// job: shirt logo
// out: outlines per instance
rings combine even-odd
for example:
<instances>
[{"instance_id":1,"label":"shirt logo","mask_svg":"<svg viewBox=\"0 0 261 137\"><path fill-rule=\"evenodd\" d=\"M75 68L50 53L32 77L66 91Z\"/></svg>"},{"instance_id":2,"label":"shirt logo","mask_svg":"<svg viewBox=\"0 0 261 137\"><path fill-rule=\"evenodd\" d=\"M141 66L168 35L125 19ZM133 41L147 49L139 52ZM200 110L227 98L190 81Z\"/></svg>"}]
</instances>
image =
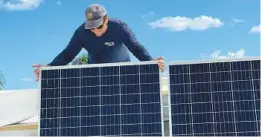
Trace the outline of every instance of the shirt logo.
<instances>
[{"instance_id":1,"label":"shirt logo","mask_svg":"<svg viewBox=\"0 0 261 137\"><path fill-rule=\"evenodd\" d=\"M110 46L114 46L116 44L113 42L105 42L104 45Z\"/></svg>"}]
</instances>

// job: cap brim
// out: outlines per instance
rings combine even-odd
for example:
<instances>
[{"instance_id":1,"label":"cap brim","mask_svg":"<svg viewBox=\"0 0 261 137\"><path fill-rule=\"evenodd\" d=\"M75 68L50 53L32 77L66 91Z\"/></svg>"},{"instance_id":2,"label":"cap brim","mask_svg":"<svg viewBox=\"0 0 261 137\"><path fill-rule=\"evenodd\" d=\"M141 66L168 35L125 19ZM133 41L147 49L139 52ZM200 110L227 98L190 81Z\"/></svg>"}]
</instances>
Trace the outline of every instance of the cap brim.
<instances>
[{"instance_id":1,"label":"cap brim","mask_svg":"<svg viewBox=\"0 0 261 137\"><path fill-rule=\"evenodd\" d=\"M102 25L103 19L102 17L101 19L89 21L87 19L85 22L85 29L90 29L100 27L98 26Z\"/></svg>"}]
</instances>

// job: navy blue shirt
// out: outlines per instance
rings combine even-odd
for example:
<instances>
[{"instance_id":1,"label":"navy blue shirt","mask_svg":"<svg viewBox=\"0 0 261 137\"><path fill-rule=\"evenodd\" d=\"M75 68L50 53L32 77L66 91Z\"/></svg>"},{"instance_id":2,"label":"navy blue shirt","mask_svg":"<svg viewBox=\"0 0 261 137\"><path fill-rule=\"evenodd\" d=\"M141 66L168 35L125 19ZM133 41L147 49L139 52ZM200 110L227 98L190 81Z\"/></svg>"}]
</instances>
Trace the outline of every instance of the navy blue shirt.
<instances>
[{"instance_id":1,"label":"navy blue shirt","mask_svg":"<svg viewBox=\"0 0 261 137\"><path fill-rule=\"evenodd\" d=\"M115 19L109 19L108 24L108 28L106 32L100 37L96 37L91 31L84 28L84 23L77 28L72 37L69 43L65 49L57 56L56 56L52 62L47 65L54 66L65 65L71 62L75 58L82 48L86 49L88 52L88 64L107 63L122 62L126 62L131 61L130 56L128 50L136 57L141 61L149 61L153 59L144 46L139 43L135 36L135 35L125 22Z\"/></svg>"}]
</instances>

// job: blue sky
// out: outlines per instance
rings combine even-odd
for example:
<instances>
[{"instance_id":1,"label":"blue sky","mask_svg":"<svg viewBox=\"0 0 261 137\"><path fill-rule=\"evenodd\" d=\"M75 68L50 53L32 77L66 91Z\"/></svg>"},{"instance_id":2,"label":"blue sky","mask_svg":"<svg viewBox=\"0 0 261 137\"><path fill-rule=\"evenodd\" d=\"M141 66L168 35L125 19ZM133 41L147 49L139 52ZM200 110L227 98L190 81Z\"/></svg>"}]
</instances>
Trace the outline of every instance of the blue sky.
<instances>
[{"instance_id":1,"label":"blue sky","mask_svg":"<svg viewBox=\"0 0 261 137\"><path fill-rule=\"evenodd\" d=\"M234 58L248 56L260 56L260 45L259 41L260 33L260 4L259 0L160 0L68 0L0 0L0 63L1 61L0 70L5 76L6 82L5 89L20 89L37 88L38 84L34 79L33 68L30 66L35 63L47 64L66 46L74 31L84 20L84 12L86 7L90 4L96 3L104 5L107 9L109 16L121 19L128 23L136 34L138 39L148 50L154 57L161 56L165 56L165 61L196 60L204 58L225 58L230 57Z\"/></svg>"}]
</instances>

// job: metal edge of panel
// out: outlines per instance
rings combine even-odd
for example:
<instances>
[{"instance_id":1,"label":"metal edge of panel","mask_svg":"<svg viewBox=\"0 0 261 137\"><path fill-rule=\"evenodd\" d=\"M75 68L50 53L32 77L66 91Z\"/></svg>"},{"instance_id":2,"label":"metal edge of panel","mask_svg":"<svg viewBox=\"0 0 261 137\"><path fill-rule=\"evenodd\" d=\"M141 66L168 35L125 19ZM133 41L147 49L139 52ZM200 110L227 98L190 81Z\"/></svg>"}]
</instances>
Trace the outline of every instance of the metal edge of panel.
<instances>
[{"instance_id":1,"label":"metal edge of panel","mask_svg":"<svg viewBox=\"0 0 261 137\"><path fill-rule=\"evenodd\" d=\"M157 64L157 61L152 60L154 61L150 61L134 62L125 62L113 63L109 63L93 64L88 64L76 65L72 65L56 66L45 66L40 68L40 70L49 70L62 69L66 69L81 68L88 68L103 67L118 66L124 66L139 65L144 65Z\"/></svg>"},{"instance_id":2,"label":"metal edge of panel","mask_svg":"<svg viewBox=\"0 0 261 137\"><path fill-rule=\"evenodd\" d=\"M41 106L42 100L41 102L42 88L41 83L42 77L42 73L40 70L39 75L39 83L38 84L40 85L38 85L40 93L39 96L39 105L38 116L39 114L38 118L37 133L38 136L40 136L41 126L41 108L42 110Z\"/></svg>"},{"instance_id":3,"label":"metal edge of panel","mask_svg":"<svg viewBox=\"0 0 261 137\"><path fill-rule=\"evenodd\" d=\"M161 123L162 137L166 136L165 135L165 129L164 120L164 116L163 101L162 86L162 73L160 69L159 70L159 85L160 99L160 103L161 117Z\"/></svg>"},{"instance_id":4,"label":"metal edge of panel","mask_svg":"<svg viewBox=\"0 0 261 137\"><path fill-rule=\"evenodd\" d=\"M246 61L248 61L261 60L261 58L259 57L246 57L242 58L233 58L217 59L208 59L194 60L174 61L169 62L168 65L176 65L191 64L210 63L215 63L230 62Z\"/></svg>"},{"instance_id":5,"label":"metal edge of panel","mask_svg":"<svg viewBox=\"0 0 261 137\"><path fill-rule=\"evenodd\" d=\"M166 76L168 80L167 79L168 89L168 108L169 122L169 136L172 137L173 136L172 131L172 117L171 113L172 115L172 110L171 105L172 107L171 102L171 93L170 78L170 74L169 76L170 72L170 66L167 67L169 67L168 70L169 71L167 76Z\"/></svg>"}]
</instances>

